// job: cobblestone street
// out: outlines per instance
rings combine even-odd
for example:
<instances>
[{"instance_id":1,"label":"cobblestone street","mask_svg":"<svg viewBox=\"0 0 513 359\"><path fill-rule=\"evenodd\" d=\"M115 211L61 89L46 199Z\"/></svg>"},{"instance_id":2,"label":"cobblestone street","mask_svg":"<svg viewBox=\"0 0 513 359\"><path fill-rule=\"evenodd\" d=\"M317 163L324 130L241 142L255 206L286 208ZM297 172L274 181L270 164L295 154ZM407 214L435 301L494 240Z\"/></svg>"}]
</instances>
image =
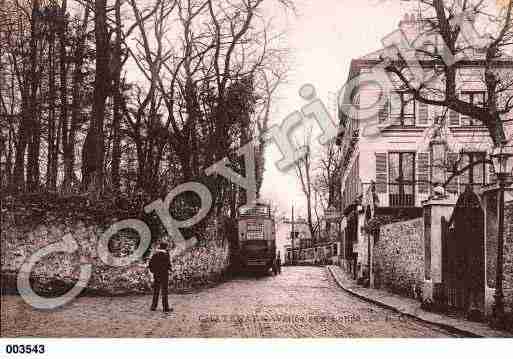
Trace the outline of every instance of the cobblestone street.
<instances>
[{"instance_id":1,"label":"cobblestone street","mask_svg":"<svg viewBox=\"0 0 513 359\"><path fill-rule=\"evenodd\" d=\"M243 276L198 293L182 295L170 295L170 301L174 309L173 313L166 315L159 311L153 312L149 310L151 296L115 297L82 297L63 308L55 311L42 311L31 309L19 296L3 296L1 306L1 336L6 337L33 336L56 337L449 337L454 335L441 329L397 314L351 296L338 287L325 267L284 267L281 276Z\"/></svg>"}]
</instances>

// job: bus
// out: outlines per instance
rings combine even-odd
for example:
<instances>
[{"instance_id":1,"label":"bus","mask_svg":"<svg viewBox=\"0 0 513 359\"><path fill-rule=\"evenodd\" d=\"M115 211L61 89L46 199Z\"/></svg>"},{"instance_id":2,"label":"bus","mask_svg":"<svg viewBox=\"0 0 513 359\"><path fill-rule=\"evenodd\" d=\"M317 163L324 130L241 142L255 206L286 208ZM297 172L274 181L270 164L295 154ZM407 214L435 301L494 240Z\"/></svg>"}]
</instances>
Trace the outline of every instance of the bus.
<instances>
[{"instance_id":1,"label":"bus","mask_svg":"<svg viewBox=\"0 0 513 359\"><path fill-rule=\"evenodd\" d=\"M238 211L237 225L238 233L238 253L239 265L242 270L251 271L268 272L272 267L274 274L278 273L276 251L276 233L275 222L271 212L270 206L261 202L254 203L256 204L241 206Z\"/></svg>"}]
</instances>

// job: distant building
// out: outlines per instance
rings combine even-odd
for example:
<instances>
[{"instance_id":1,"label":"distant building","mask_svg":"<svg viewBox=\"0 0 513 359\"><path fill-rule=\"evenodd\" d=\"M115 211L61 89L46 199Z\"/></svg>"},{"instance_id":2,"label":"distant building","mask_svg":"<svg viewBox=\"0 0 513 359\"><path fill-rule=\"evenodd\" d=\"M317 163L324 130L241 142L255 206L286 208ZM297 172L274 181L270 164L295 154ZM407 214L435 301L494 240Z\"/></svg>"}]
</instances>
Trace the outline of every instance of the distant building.
<instances>
[{"instance_id":1,"label":"distant building","mask_svg":"<svg viewBox=\"0 0 513 359\"><path fill-rule=\"evenodd\" d=\"M304 248L312 245L312 238L308 224L306 220L300 217L294 221L294 226L291 225L289 235L290 242L292 247L297 248Z\"/></svg>"},{"instance_id":2,"label":"distant building","mask_svg":"<svg viewBox=\"0 0 513 359\"><path fill-rule=\"evenodd\" d=\"M294 225L292 227L292 221L286 221L290 226L289 235L288 239L290 244L284 246L285 254L284 263L289 264L307 264L324 263L328 261L333 262L338 262L338 259L333 259L339 255L339 245L334 241L330 241L327 239L315 243L311 235L310 229L306 220L300 217L294 221Z\"/></svg>"}]
</instances>

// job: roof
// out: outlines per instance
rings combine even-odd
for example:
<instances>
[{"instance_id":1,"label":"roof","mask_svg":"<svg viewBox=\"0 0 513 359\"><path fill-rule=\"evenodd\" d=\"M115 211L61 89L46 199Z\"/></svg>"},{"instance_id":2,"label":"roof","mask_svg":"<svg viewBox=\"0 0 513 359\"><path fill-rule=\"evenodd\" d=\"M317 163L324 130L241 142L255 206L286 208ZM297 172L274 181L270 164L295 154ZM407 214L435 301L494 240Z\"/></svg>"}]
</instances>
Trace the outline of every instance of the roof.
<instances>
[{"instance_id":1,"label":"roof","mask_svg":"<svg viewBox=\"0 0 513 359\"><path fill-rule=\"evenodd\" d=\"M383 62L383 59L386 57L402 65L405 63L397 55L399 51L393 46L388 46L374 51L351 61L347 83L359 75L362 68L369 68ZM422 34L429 40L430 34L422 30L424 25L422 20L416 20L414 15L406 15L404 19L399 23L399 29L411 44L418 40ZM482 51L469 50L466 54L467 58L457 62L456 66L461 67L483 66L486 64L485 57L485 53ZM513 69L513 56L509 55L504 55L494 61L494 67L508 67ZM338 108L344 104L352 104L352 93L347 92L347 88L343 88L344 93L339 98ZM441 61L426 57L418 60L422 67L430 68ZM340 125L346 125L348 117L343 111L339 111L339 121Z\"/></svg>"}]
</instances>

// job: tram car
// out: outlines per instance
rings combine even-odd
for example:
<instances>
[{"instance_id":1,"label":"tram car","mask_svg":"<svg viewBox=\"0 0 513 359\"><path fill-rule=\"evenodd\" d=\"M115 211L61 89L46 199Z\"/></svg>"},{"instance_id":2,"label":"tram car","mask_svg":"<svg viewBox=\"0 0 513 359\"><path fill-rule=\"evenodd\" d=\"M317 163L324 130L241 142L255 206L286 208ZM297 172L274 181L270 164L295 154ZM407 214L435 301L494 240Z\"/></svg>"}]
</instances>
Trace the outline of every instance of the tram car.
<instances>
[{"instance_id":1,"label":"tram car","mask_svg":"<svg viewBox=\"0 0 513 359\"><path fill-rule=\"evenodd\" d=\"M276 237L275 222L269 205L259 202L252 205L246 205L239 208L237 221L238 233L238 256L240 269L244 271L267 272L272 268L274 273L277 274L276 241Z\"/></svg>"}]
</instances>

